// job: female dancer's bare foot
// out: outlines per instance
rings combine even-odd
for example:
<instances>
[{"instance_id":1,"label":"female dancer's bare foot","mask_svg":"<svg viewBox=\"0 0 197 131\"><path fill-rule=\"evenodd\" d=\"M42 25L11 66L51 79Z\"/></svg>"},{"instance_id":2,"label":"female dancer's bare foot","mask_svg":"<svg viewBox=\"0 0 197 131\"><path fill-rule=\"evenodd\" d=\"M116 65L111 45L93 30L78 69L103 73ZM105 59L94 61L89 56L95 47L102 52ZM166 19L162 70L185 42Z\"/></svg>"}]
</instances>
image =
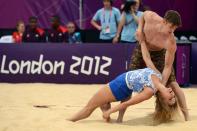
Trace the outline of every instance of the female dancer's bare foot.
<instances>
[{"instance_id":1,"label":"female dancer's bare foot","mask_svg":"<svg viewBox=\"0 0 197 131\"><path fill-rule=\"evenodd\" d=\"M106 110L106 112L103 112L103 118L106 122L110 122L111 119L109 114Z\"/></svg>"}]
</instances>

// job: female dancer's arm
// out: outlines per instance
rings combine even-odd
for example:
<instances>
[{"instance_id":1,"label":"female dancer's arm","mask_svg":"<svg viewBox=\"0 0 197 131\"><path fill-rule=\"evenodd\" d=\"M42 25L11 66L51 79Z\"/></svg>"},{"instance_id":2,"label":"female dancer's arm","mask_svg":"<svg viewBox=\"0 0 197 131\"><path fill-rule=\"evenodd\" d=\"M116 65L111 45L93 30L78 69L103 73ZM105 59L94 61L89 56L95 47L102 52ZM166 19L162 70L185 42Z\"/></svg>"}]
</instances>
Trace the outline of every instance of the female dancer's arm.
<instances>
[{"instance_id":1,"label":"female dancer's arm","mask_svg":"<svg viewBox=\"0 0 197 131\"><path fill-rule=\"evenodd\" d=\"M111 113L118 112L116 111L123 110L129 106L137 104L146 100L150 99L153 95L154 94L152 89L148 88L145 87L143 91L131 98L127 101L119 104L119 105L116 106L108 110L108 111L103 114L103 117L106 119L108 119Z\"/></svg>"}]
</instances>

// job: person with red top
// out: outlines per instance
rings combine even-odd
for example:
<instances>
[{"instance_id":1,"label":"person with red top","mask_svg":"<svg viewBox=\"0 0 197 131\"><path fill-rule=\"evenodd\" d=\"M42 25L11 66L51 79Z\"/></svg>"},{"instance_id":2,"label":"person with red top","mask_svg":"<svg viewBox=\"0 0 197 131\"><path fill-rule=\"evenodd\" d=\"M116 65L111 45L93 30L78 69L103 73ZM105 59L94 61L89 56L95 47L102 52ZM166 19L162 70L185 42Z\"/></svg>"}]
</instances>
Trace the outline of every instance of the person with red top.
<instances>
[{"instance_id":1,"label":"person with red top","mask_svg":"<svg viewBox=\"0 0 197 131\"><path fill-rule=\"evenodd\" d=\"M53 17L52 15L51 22L51 29L49 29L48 34L48 42L57 42L55 43L63 42L67 42L67 32L68 32L67 28L61 25L60 26L61 22L60 17L56 15L54 15Z\"/></svg>"},{"instance_id":2,"label":"person with red top","mask_svg":"<svg viewBox=\"0 0 197 131\"><path fill-rule=\"evenodd\" d=\"M21 42L22 44L22 38L25 31L25 26L24 22L20 20L19 22L18 20L16 27L17 31L15 31L12 35L14 43L20 44Z\"/></svg>"},{"instance_id":3,"label":"person with red top","mask_svg":"<svg viewBox=\"0 0 197 131\"><path fill-rule=\"evenodd\" d=\"M23 36L23 42L46 42L46 34L44 30L45 29L43 29L39 27L38 28L37 19L36 17L30 17L29 19L29 23L27 27L26 26L26 30Z\"/></svg>"}]
</instances>

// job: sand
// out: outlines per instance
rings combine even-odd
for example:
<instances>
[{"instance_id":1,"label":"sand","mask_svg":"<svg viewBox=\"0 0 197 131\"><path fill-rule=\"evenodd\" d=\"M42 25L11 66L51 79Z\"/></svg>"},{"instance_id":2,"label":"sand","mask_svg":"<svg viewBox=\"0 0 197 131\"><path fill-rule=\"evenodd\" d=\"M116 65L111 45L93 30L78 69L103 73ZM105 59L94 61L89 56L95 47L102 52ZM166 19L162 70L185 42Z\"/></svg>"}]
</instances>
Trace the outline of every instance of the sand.
<instances>
[{"instance_id":1,"label":"sand","mask_svg":"<svg viewBox=\"0 0 197 131\"><path fill-rule=\"evenodd\" d=\"M102 119L102 115L100 109L98 109L88 118L75 123L65 120L78 111L86 104L89 99L102 85L69 85L47 84L8 84L0 83L0 131L110 131L155 131L197 131L197 89L196 87L184 89L182 90L185 92L188 103L190 115L190 121L184 122L182 116L178 117L173 121L155 126L150 115L154 110L154 97L149 100L134 106L130 107L127 111L124 118L124 122L120 124L114 122L118 114L116 113L112 115L112 123L105 123ZM112 107L113 106L119 103L113 103Z\"/></svg>"}]
</instances>

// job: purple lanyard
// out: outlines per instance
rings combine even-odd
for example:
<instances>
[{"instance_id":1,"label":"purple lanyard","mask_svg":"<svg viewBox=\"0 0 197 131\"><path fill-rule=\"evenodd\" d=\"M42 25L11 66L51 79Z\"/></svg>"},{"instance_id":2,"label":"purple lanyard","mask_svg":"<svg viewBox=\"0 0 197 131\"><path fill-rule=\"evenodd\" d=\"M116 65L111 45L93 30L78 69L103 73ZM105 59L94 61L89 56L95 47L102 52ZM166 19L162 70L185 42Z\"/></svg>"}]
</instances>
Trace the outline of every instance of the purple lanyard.
<instances>
[{"instance_id":1,"label":"purple lanyard","mask_svg":"<svg viewBox=\"0 0 197 131\"><path fill-rule=\"evenodd\" d=\"M106 14L105 9L103 9L103 23L107 22L105 20L105 12ZM110 16L108 20L108 25L110 23L112 14L112 9L110 9Z\"/></svg>"}]
</instances>

